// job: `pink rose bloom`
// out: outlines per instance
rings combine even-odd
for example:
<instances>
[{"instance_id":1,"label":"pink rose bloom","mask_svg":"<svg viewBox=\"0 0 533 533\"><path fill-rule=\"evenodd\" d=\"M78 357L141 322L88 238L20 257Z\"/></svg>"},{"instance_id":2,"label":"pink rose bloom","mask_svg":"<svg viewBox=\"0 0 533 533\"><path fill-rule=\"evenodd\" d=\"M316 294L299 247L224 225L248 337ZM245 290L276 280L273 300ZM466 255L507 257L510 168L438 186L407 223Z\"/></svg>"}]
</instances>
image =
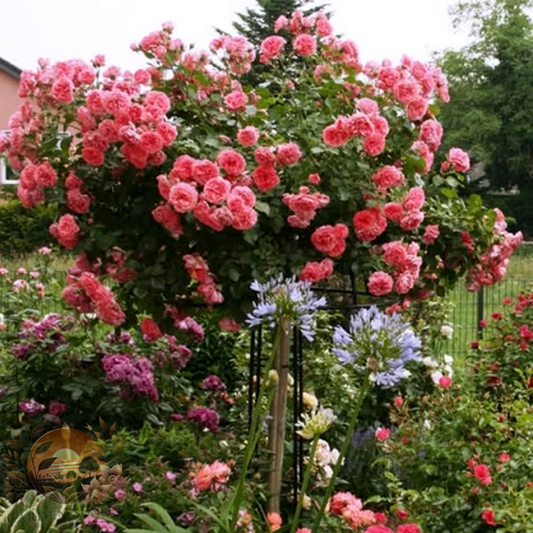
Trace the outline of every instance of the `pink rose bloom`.
<instances>
[{"instance_id":1,"label":"pink rose bloom","mask_svg":"<svg viewBox=\"0 0 533 533\"><path fill-rule=\"evenodd\" d=\"M435 120L431 119L423 122L421 126L420 131L419 140L423 141L432 151L436 151L440 145L442 139L443 133L443 129L440 123Z\"/></svg>"},{"instance_id":2,"label":"pink rose bloom","mask_svg":"<svg viewBox=\"0 0 533 533\"><path fill-rule=\"evenodd\" d=\"M235 186L231 191L227 201L227 204L231 211L236 211L243 207L254 207L256 202L256 196L250 188L246 186Z\"/></svg>"},{"instance_id":3,"label":"pink rose bloom","mask_svg":"<svg viewBox=\"0 0 533 533\"><path fill-rule=\"evenodd\" d=\"M406 105L412 102L418 98L420 94L420 87L416 81L407 79L398 81L393 88L394 97L401 103Z\"/></svg>"},{"instance_id":4,"label":"pink rose bloom","mask_svg":"<svg viewBox=\"0 0 533 533\"><path fill-rule=\"evenodd\" d=\"M65 104L69 104L73 102L74 98L73 94L74 86L71 80L65 76L61 76L53 82L50 93L54 99L61 103Z\"/></svg>"},{"instance_id":5,"label":"pink rose bloom","mask_svg":"<svg viewBox=\"0 0 533 533\"><path fill-rule=\"evenodd\" d=\"M333 273L333 269L334 265L333 261L329 259L325 259L320 262L311 262L307 263L300 273L298 278L303 281L308 281L314 283L321 281L328 278Z\"/></svg>"},{"instance_id":6,"label":"pink rose bloom","mask_svg":"<svg viewBox=\"0 0 533 533\"><path fill-rule=\"evenodd\" d=\"M462 150L458 148L450 148L448 155L448 160L452 165L457 172L467 172L470 168L470 160L468 154Z\"/></svg>"},{"instance_id":7,"label":"pink rose bloom","mask_svg":"<svg viewBox=\"0 0 533 533\"><path fill-rule=\"evenodd\" d=\"M349 492L338 492L331 497L329 504L329 508L331 513L335 515L342 516L347 507L351 507L358 510L362 510L363 505L361 501Z\"/></svg>"},{"instance_id":8,"label":"pink rose bloom","mask_svg":"<svg viewBox=\"0 0 533 533\"><path fill-rule=\"evenodd\" d=\"M441 376L437 385L442 388L447 388L451 387L452 383L453 383L452 379L448 376Z\"/></svg>"},{"instance_id":9,"label":"pink rose bloom","mask_svg":"<svg viewBox=\"0 0 533 533\"><path fill-rule=\"evenodd\" d=\"M253 173L253 180L260 191L265 192L272 189L278 185L280 180L275 168L272 166L258 166Z\"/></svg>"},{"instance_id":10,"label":"pink rose bloom","mask_svg":"<svg viewBox=\"0 0 533 533\"><path fill-rule=\"evenodd\" d=\"M404 214L404 210L401 204L394 202L390 202L384 205L383 211L387 219L391 220L395 222L399 222Z\"/></svg>"},{"instance_id":11,"label":"pink rose bloom","mask_svg":"<svg viewBox=\"0 0 533 533\"><path fill-rule=\"evenodd\" d=\"M268 63L270 60L278 58L282 51L286 43L285 39L279 36L270 36L265 39L261 44L260 51L261 49L261 54L260 61L263 63Z\"/></svg>"},{"instance_id":12,"label":"pink rose bloom","mask_svg":"<svg viewBox=\"0 0 533 533\"><path fill-rule=\"evenodd\" d=\"M237 112L238 111L244 111L249 100L248 96L243 91L237 90L239 91L234 91L228 94L224 99L224 101L229 111Z\"/></svg>"},{"instance_id":13,"label":"pink rose bloom","mask_svg":"<svg viewBox=\"0 0 533 533\"><path fill-rule=\"evenodd\" d=\"M302 156L300 149L297 144L293 143L286 143L278 146L277 151L277 160L281 165L285 166L289 166L294 164L299 161Z\"/></svg>"},{"instance_id":14,"label":"pink rose bloom","mask_svg":"<svg viewBox=\"0 0 533 533\"><path fill-rule=\"evenodd\" d=\"M90 200L89 196L81 193L79 189L72 189L67 191L67 207L72 211L78 214L86 214L89 210L90 204Z\"/></svg>"},{"instance_id":15,"label":"pink rose bloom","mask_svg":"<svg viewBox=\"0 0 533 533\"><path fill-rule=\"evenodd\" d=\"M233 228L242 231L250 229L256 224L258 216L256 210L249 208L243 208L242 210L233 213L234 219L232 225Z\"/></svg>"},{"instance_id":16,"label":"pink rose bloom","mask_svg":"<svg viewBox=\"0 0 533 533\"><path fill-rule=\"evenodd\" d=\"M79 232L80 231L76 221L75 217L69 214L61 216L59 220L51 225L49 229L51 235L57 239L60 244L66 248L71 249L75 247L78 242Z\"/></svg>"},{"instance_id":17,"label":"pink rose bloom","mask_svg":"<svg viewBox=\"0 0 533 533\"><path fill-rule=\"evenodd\" d=\"M269 525L270 531L273 532L279 530L281 527L283 522L281 517L278 513L274 512L268 512L267 515L267 521Z\"/></svg>"},{"instance_id":18,"label":"pink rose bloom","mask_svg":"<svg viewBox=\"0 0 533 533\"><path fill-rule=\"evenodd\" d=\"M418 228L424 219L424 212L417 210L408 212L405 216L403 216L400 221L400 226L403 230L408 231L412 231Z\"/></svg>"},{"instance_id":19,"label":"pink rose bloom","mask_svg":"<svg viewBox=\"0 0 533 533\"><path fill-rule=\"evenodd\" d=\"M423 242L428 245L433 244L439 236L440 234L439 225L427 225L424 234L422 237Z\"/></svg>"},{"instance_id":20,"label":"pink rose bloom","mask_svg":"<svg viewBox=\"0 0 533 533\"><path fill-rule=\"evenodd\" d=\"M152 211L153 218L170 232L172 236L176 237L177 236L183 234L183 228L179 216L169 205L163 205L159 206Z\"/></svg>"},{"instance_id":21,"label":"pink rose bloom","mask_svg":"<svg viewBox=\"0 0 533 533\"><path fill-rule=\"evenodd\" d=\"M258 165L267 166L273 166L276 161L276 157L274 153L272 148L264 147L260 147L255 150L254 155L255 160Z\"/></svg>"},{"instance_id":22,"label":"pink rose bloom","mask_svg":"<svg viewBox=\"0 0 533 533\"><path fill-rule=\"evenodd\" d=\"M45 406L39 403L32 399L30 400L26 400L19 402L18 407L19 405L19 410L23 412L29 416L32 416L37 414L45 409Z\"/></svg>"},{"instance_id":23,"label":"pink rose bloom","mask_svg":"<svg viewBox=\"0 0 533 533\"><path fill-rule=\"evenodd\" d=\"M406 210L417 210L422 208L425 202L425 192L421 187L417 186L410 189L405 197L402 202L403 206Z\"/></svg>"},{"instance_id":24,"label":"pink rose bloom","mask_svg":"<svg viewBox=\"0 0 533 533\"><path fill-rule=\"evenodd\" d=\"M423 119L426 114L428 109L428 105L426 100L422 99L416 99L408 104L406 111L407 117L410 121L417 122Z\"/></svg>"},{"instance_id":25,"label":"pink rose bloom","mask_svg":"<svg viewBox=\"0 0 533 533\"><path fill-rule=\"evenodd\" d=\"M366 153L372 157L376 157L382 153L385 147L385 137L378 133L374 134L370 135L365 139L365 142L363 148Z\"/></svg>"},{"instance_id":26,"label":"pink rose bloom","mask_svg":"<svg viewBox=\"0 0 533 533\"><path fill-rule=\"evenodd\" d=\"M384 272L380 271L372 274L369 279L367 284L369 292L374 296L380 296L388 294L393 290L394 282L391 276Z\"/></svg>"},{"instance_id":27,"label":"pink rose bloom","mask_svg":"<svg viewBox=\"0 0 533 533\"><path fill-rule=\"evenodd\" d=\"M52 167L49 162L47 162L37 166L35 170L35 183L42 187L50 187L54 186L57 182L57 176L56 172Z\"/></svg>"},{"instance_id":28,"label":"pink rose bloom","mask_svg":"<svg viewBox=\"0 0 533 533\"><path fill-rule=\"evenodd\" d=\"M339 147L345 145L349 141L350 137L349 133L345 129L341 127L336 123L326 127L323 131L322 138L325 144L329 146L334 148Z\"/></svg>"},{"instance_id":29,"label":"pink rose bloom","mask_svg":"<svg viewBox=\"0 0 533 533\"><path fill-rule=\"evenodd\" d=\"M277 33L283 29L287 28L289 24L289 22L286 16L282 15L278 17L279 18L275 21L274 30Z\"/></svg>"},{"instance_id":30,"label":"pink rose bloom","mask_svg":"<svg viewBox=\"0 0 533 533\"><path fill-rule=\"evenodd\" d=\"M59 416L65 412L67 408L67 405L63 403L55 401L51 401L49 405L48 412L52 415Z\"/></svg>"},{"instance_id":31,"label":"pink rose bloom","mask_svg":"<svg viewBox=\"0 0 533 533\"><path fill-rule=\"evenodd\" d=\"M159 122L156 127L156 130L159 134L163 140L164 146L170 146L177 136L177 128L173 125L167 122Z\"/></svg>"},{"instance_id":32,"label":"pink rose bloom","mask_svg":"<svg viewBox=\"0 0 533 533\"><path fill-rule=\"evenodd\" d=\"M203 196L206 200L212 204L221 204L225 200L226 200L231 190L231 186L230 182L220 177L216 177L209 180L205 185L203 191Z\"/></svg>"},{"instance_id":33,"label":"pink rose bloom","mask_svg":"<svg viewBox=\"0 0 533 533\"><path fill-rule=\"evenodd\" d=\"M318 185L320 183L321 179L319 174L310 174L308 178L308 182L314 185Z\"/></svg>"},{"instance_id":34,"label":"pink rose bloom","mask_svg":"<svg viewBox=\"0 0 533 533\"><path fill-rule=\"evenodd\" d=\"M246 147L250 147L256 144L259 138L259 133L257 129L252 126L248 126L239 131L237 137L238 141L241 145Z\"/></svg>"},{"instance_id":35,"label":"pink rose bloom","mask_svg":"<svg viewBox=\"0 0 533 533\"><path fill-rule=\"evenodd\" d=\"M41 255L49 255L52 251L52 249L48 247L42 247L38 249L38 253Z\"/></svg>"},{"instance_id":36,"label":"pink rose bloom","mask_svg":"<svg viewBox=\"0 0 533 533\"><path fill-rule=\"evenodd\" d=\"M219 171L217 166L212 162L206 159L201 160L197 160L193 162L191 171L193 179L204 186L207 182L207 181L213 178L217 178L219 175Z\"/></svg>"},{"instance_id":37,"label":"pink rose bloom","mask_svg":"<svg viewBox=\"0 0 533 533\"><path fill-rule=\"evenodd\" d=\"M147 131L141 134L140 139L140 147L144 150L149 154L151 154L160 151L163 147L163 140L157 132Z\"/></svg>"},{"instance_id":38,"label":"pink rose bloom","mask_svg":"<svg viewBox=\"0 0 533 533\"><path fill-rule=\"evenodd\" d=\"M306 34L301 34L296 37L293 43L293 46L296 53L304 57L310 56L316 53L317 47L317 42L316 37Z\"/></svg>"},{"instance_id":39,"label":"pink rose bloom","mask_svg":"<svg viewBox=\"0 0 533 533\"><path fill-rule=\"evenodd\" d=\"M329 21L326 16L319 13L316 23L316 28L317 34L321 37L327 37L333 33L333 27Z\"/></svg>"},{"instance_id":40,"label":"pink rose bloom","mask_svg":"<svg viewBox=\"0 0 533 533\"><path fill-rule=\"evenodd\" d=\"M368 115L373 115L379 113L379 107L376 101L366 97L359 100L356 105L356 109Z\"/></svg>"},{"instance_id":41,"label":"pink rose bloom","mask_svg":"<svg viewBox=\"0 0 533 533\"><path fill-rule=\"evenodd\" d=\"M246 168L246 162L243 156L239 153L232 149L228 149L219 153L217 160L218 165L222 167L227 174L233 176L237 176L241 174Z\"/></svg>"},{"instance_id":42,"label":"pink rose bloom","mask_svg":"<svg viewBox=\"0 0 533 533\"><path fill-rule=\"evenodd\" d=\"M395 291L401 294L405 294L414 287L416 281L416 277L410 272L405 272L400 274L397 279L395 283Z\"/></svg>"},{"instance_id":43,"label":"pink rose bloom","mask_svg":"<svg viewBox=\"0 0 533 533\"><path fill-rule=\"evenodd\" d=\"M375 173L372 177L372 179L377 186L385 189L402 185L405 183L405 178L401 170L394 166L390 165L382 168Z\"/></svg>"},{"instance_id":44,"label":"pink rose bloom","mask_svg":"<svg viewBox=\"0 0 533 533\"><path fill-rule=\"evenodd\" d=\"M193 210L198 201L198 193L195 187L187 183L179 183L171 187L169 197L169 202L178 213L185 213Z\"/></svg>"},{"instance_id":45,"label":"pink rose bloom","mask_svg":"<svg viewBox=\"0 0 533 533\"><path fill-rule=\"evenodd\" d=\"M388 439L390 435L391 432L389 428L378 428L375 433L375 435L376 439L380 441L384 441Z\"/></svg>"},{"instance_id":46,"label":"pink rose bloom","mask_svg":"<svg viewBox=\"0 0 533 533\"><path fill-rule=\"evenodd\" d=\"M231 317L225 316L219 320L218 324L221 330L233 333L240 331L241 327L239 323L238 323L233 319Z\"/></svg>"},{"instance_id":47,"label":"pink rose bloom","mask_svg":"<svg viewBox=\"0 0 533 533\"><path fill-rule=\"evenodd\" d=\"M374 126L372 121L370 117L364 113L356 113L348 118L347 125L349 133L353 136L358 135L364 137L368 137L374 133Z\"/></svg>"},{"instance_id":48,"label":"pink rose bloom","mask_svg":"<svg viewBox=\"0 0 533 533\"><path fill-rule=\"evenodd\" d=\"M384 251L383 258L387 264L397 267L403 267L403 266L408 258L408 252L406 246L402 242L398 241L394 241L381 245Z\"/></svg>"},{"instance_id":49,"label":"pink rose bloom","mask_svg":"<svg viewBox=\"0 0 533 533\"><path fill-rule=\"evenodd\" d=\"M387 221L380 208L378 207L371 207L356 213L353 218L353 222L357 238L363 241L369 242L375 239L385 231L387 227Z\"/></svg>"},{"instance_id":50,"label":"pink rose bloom","mask_svg":"<svg viewBox=\"0 0 533 533\"><path fill-rule=\"evenodd\" d=\"M332 257L338 257L344 253L346 246L346 240L349 232L347 227L343 224L338 224L334 226L323 226L314 231L310 238L313 245L318 251L326 254Z\"/></svg>"}]
</instances>

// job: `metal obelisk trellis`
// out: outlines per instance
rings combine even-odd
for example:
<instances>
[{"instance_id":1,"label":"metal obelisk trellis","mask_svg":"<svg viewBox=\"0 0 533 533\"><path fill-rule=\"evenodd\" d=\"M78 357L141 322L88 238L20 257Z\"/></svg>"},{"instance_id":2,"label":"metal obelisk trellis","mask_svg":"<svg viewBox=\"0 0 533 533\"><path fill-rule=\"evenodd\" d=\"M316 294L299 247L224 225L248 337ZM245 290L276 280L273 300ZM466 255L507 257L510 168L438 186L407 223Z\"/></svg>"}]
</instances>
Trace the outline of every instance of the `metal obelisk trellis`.
<instances>
[{"instance_id":1,"label":"metal obelisk trellis","mask_svg":"<svg viewBox=\"0 0 533 533\"><path fill-rule=\"evenodd\" d=\"M297 502L301 485L303 480L304 464L304 440L298 436L296 422L300 419L303 412L304 372L304 339L298 328L292 328L290 336L290 353L292 357L288 367L292 369L293 379L293 396L292 400L293 414L293 428L292 432L293 446L293 460L292 479L284 481L291 486L286 492L287 497L292 492L294 505ZM261 384L261 376L263 365L263 328L260 326L251 330L250 358L249 363L250 376L248 405L250 422ZM369 296L364 292L358 292L354 275L349 275L350 289L322 288L315 288L314 292L320 292L330 295L337 295L350 296L351 304L341 303L329 303L322 309L336 311L350 311L369 305L359 303L359 295ZM270 425L269 432L271 437L275 433Z\"/></svg>"}]
</instances>

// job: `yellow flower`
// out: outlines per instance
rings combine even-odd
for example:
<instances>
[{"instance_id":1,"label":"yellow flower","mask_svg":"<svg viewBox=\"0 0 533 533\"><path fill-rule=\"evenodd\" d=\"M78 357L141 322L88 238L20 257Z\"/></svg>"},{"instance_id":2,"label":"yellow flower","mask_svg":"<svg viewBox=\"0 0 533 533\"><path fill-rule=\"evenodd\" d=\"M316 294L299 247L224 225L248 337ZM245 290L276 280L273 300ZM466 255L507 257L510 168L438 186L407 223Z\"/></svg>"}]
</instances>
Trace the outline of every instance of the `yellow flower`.
<instances>
[{"instance_id":1,"label":"yellow flower","mask_svg":"<svg viewBox=\"0 0 533 533\"><path fill-rule=\"evenodd\" d=\"M303 438L307 440L311 440L321 435L326 432L336 419L336 417L332 409L320 407L318 410L314 409L310 415L304 414L302 416L302 420L296 425L301 428L297 433Z\"/></svg>"}]
</instances>

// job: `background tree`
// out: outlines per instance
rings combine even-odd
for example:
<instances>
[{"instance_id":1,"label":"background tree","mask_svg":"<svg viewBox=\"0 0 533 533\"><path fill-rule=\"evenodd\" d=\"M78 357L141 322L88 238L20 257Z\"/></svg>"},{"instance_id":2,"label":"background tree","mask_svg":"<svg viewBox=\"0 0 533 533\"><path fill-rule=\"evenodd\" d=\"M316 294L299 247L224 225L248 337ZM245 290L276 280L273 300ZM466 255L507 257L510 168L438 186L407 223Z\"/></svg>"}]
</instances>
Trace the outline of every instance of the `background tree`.
<instances>
[{"instance_id":1,"label":"background tree","mask_svg":"<svg viewBox=\"0 0 533 533\"><path fill-rule=\"evenodd\" d=\"M326 6L323 4L317 5L315 0L256 0L257 8L248 8L242 13L237 13L238 21L233 24L238 33L244 36L257 47L264 39L273 34L274 25L279 16L284 15L288 17L297 9L302 10L306 16L321 10Z\"/></svg>"},{"instance_id":2,"label":"background tree","mask_svg":"<svg viewBox=\"0 0 533 533\"><path fill-rule=\"evenodd\" d=\"M451 103L443 109L441 120L446 131L445 143L448 147L461 145L469 151L473 161L483 163L485 176L491 190L507 189L517 185L522 191L533 186L533 91L533 25L530 11L533 5L531 0L470 0L459 3L451 9L454 28L468 27L472 43L457 51L447 49L438 59L446 74L450 85Z\"/></svg>"}]
</instances>

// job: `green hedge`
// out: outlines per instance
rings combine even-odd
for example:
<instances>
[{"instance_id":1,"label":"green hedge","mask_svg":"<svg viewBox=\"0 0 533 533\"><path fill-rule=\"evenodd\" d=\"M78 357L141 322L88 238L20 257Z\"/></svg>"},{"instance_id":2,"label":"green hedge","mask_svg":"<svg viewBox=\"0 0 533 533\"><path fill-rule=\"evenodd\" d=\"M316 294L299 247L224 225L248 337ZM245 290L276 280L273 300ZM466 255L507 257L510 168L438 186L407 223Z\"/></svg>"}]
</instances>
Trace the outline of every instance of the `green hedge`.
<instances>
[{"instance_id":1,"label":"green hedge","mask_svg":"<svg viewBox=\"0 0 533 533\"><path fill-rule=\"evenodd\" d=\"M40 205L32 209L26 209L17 199L11 199L4 203L0 203L0 256L9 257L26 254L31 252L42 246L49 245L53 241L48 229L54 218L54 210L53 206L48 206Z\"/></svg>"}]
</instances>

